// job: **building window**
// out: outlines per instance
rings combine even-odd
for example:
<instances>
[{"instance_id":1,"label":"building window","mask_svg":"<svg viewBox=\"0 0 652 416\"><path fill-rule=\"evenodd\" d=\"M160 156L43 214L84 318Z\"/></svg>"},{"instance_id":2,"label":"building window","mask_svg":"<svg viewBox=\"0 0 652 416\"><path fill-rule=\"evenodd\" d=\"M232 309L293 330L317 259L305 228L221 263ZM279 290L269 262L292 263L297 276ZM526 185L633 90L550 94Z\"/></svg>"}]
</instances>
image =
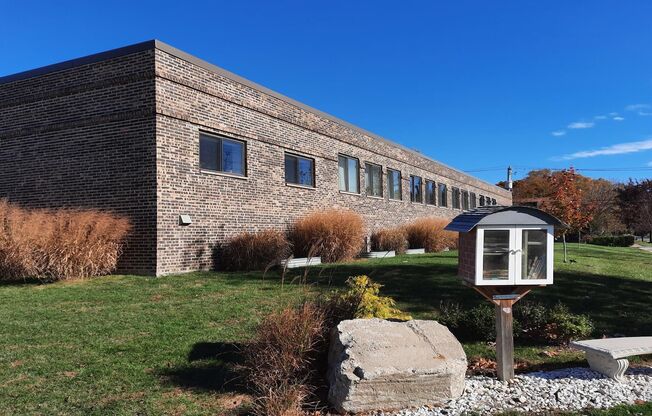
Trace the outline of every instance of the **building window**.
<instances>
[{"instance_id":1,"label":"building window","mask_svg":"<svg viewBox=\"0 0 652 416\"><path fill-rule=\"evenodd\" d=\"M381 166L375 164L369 163L365 163L365 172L366 192L368 196L382 197L382 170Z\"/></svg>"},{"instance_id":2,"label":"building window","mask_svg":"<svg viewBox=\"0 0 652 416\"><path fill-rule=\"evenodd\" d=\"M339 190L352 193L359 193L359 163L358 159L342 155L338 155L339 173Z\"/></svg>"},{"instance_id":3,"label":"building window","mask_svg":"<svg viewBox=\"0 0 652 416\"><path fill-rule=\"evenodd\" d=\"M426 180L425 183L425 192L426 204L433 205L437 204L436 203L436 185L434 181Z\"/></svg>"},{"instance_id":4,"label":"building window","mask_svg":"<svg viewBox=\"0 0 652 416\"><path fill-rule=\"evenodd\" d=\"M246 171L245 154L245 142L228 138L200 133L200 168L206 170L229 173L244 176Z\"/></svg>"},{"instance_id":5,"label":"building window","mask_svg":"<svg viewBox=\"0 0 652 416\"><path fill-rule=\"evenodd\" d=\"M447 186L444 184L440 183L438 187L438 196L439 206L442 207L446 207L448 206L447 201Z\"/></svg>"},{"instance_id":6,"label":"building window","mask_svg":"<svg viewBox=\"0 0 652 416\"><path fill-rule=\"evenodd\" d=\"M398 200L402 200L401 172L397 170L387 169L387 186L389 199Z\"/></svg>"},{"instance_id":7,"label":"building window","mask_svg":"<svg viewBox=\"0 0 652 416\"><path fill-rule=\"evenodd\" d=\"M485 206L485 196L481 195L480 194L479 201L479 206Z\"/></svg>"},{"instance_id":8,"label":"building window","mask_svg":"<svg viewBox=\"0 0 652 416\"><path fill-rule=\"evenodd\" d=\"M491 200L491 204L493 205L497 205L497 203L496 199L492 198Z\"/></svg>"},{"instance_id":9,"label":"building window","mask_svg":"<svg viewBox=\"0 0 652 416\"><path fill-rule=\"evenodd\" d=\"M287 184L293 184L311 187L315 187L315 170L314 159L286 153L285 156L285 179Z\"/></svg>"},{"instance_id":10,"label":"building window","mask_svg":"<svg viewBox=\"0 0 652 416\"><path fill-rule=\"evenodd\" d=\"M460 209L460 192L459 188L453 187L452 188L452 208L455 209Z\"/></svg>"},{"instance_id":11,"label":"building window","mask_svg":"<svg viewBox=\"0 0 652 416\"><path fill-rule=\"evenodd\" d=\"M411 201L417 203L423 203L422 184L422 178L418 176L410 176L410 191Z\"/></svg>"},{"instance_id":12,"label":"building window","mask_svg":"<svg viewBox=\"0 0 652 416\"><path fill-rule=\"evenodd\" d=\"M467 190L463 190L461 194L462 196L462 209L465 210L469 210L469 204L470 206L469 197L469 193Z\"/></svg>"},{"instance_id":13,"label":"building window","mask_svg":"<svg viewBox=\"0 0 652 416\"><path fill-rule=\"evenodd\" d=\"M477 206L477 201L476 194L473 192L471 192L470 195L470 207L471 209L475 209Z\"/></svg>"}]
</instances>

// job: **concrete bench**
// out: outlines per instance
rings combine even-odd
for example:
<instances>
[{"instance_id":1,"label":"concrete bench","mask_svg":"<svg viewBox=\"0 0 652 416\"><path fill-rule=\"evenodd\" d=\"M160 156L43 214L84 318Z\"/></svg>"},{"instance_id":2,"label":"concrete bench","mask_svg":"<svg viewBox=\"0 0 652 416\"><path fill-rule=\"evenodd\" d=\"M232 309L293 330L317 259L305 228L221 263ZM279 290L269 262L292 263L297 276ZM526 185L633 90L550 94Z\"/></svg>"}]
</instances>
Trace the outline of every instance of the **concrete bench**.
<instances>
[{"instance_id":1,"label":"concrete bench","mask_svg":"<svg viewBox=\"0 0 652 416\"><path fill-rule=\"evenodd\" d=\"M599 339L571 342L572 347L585 351L587 360L592 369L618 381L624 381L623 376L629 365L629 362L626 357L648 354L652 354L652 336L648 337L631 337Z\"/></svg>"}]
</instances>

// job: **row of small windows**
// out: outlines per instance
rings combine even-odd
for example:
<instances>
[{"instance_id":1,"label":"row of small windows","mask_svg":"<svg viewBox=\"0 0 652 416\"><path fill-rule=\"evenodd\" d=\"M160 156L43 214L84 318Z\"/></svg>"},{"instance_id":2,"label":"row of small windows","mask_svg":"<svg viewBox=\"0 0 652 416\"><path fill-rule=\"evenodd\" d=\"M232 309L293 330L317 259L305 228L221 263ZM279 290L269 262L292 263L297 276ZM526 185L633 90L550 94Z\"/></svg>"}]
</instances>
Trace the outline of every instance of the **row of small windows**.
<instances>
[{"instance_id":1,"label":"row of small windows","mask_svg":"<svg viewBox=\"0 0 652 416\"><path fill-rule=\"evenodd\" d=\"M246 143L238 140L201 133L200 138L200 168L204 170L220 172L242 176L246 176ZM383 198L383 179L386 178L386 187L388 198L392 200L402 200L402 179L400 170L387 168L384 176L382 166L368 162L365 165L366 196ZM434 182L415 175L410 175L410 201L416 203L424 203L444 207L448 207L448 190L446 184ZM290 153L285 153L285 183L315 188L315 161L311 158ZM340 191L360 194L360 165L358 159L344 155L338 155L338 178ZM487 205L496 205L496 199L481 195L477 197L475 193L451 187L452 208L466 210Z\"/></svg>"}]
</instances>

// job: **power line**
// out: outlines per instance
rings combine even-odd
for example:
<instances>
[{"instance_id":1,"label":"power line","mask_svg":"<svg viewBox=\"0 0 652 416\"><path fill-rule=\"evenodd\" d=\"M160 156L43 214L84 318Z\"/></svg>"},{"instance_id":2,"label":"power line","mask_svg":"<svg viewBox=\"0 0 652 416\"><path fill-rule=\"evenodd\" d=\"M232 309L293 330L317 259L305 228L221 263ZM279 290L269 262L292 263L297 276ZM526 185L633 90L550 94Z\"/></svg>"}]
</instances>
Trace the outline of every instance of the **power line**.
<instances>
[{"instance_id":1,"label":"power line","mask_svg":"<svg viewBox=\"0 0 652 416\"><path fill-rule=\"evenodd\" d=\"M626 167L604 168L582 168L574 167L574 171L597 172L614 172L647 171L652 171L652 167L648 166L646 167ZM468 169L463 171L469 173L483 172L500 171L505 171L507 167L487 167L489 168ZM535 167L521 166L515 165L517 166L511 166L515 169L524 170L543 170L545 169L555 171L560 171L568 168Z\"/></svg>"}]
</instances>

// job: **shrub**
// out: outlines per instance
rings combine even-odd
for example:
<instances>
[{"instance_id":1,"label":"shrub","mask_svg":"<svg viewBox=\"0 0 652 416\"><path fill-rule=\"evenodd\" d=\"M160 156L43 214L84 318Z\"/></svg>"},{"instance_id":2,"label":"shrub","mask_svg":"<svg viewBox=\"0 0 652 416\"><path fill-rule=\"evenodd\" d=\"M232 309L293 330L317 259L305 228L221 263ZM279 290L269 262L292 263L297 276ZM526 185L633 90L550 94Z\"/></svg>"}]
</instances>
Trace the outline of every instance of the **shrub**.
<instances>
[{"instance_id":1,"label":"shrub","mask_svg":"<svg viewBox=\"0 0 652 416\"><path fill-rule=\"evenodd\" d=\"M285 233L277 230L264 230L252 233L247 232L239 234L228 241L223 250L221 258L224 267L229 270L263 270L280 263L280 261L289 257L291 253L290 245L286 237Z\"/></svg>"},{"instance_id":2,"label":"shrub","mask_svg":"<svg viewBox=\"0 0 652 416\"><path fill-rule=\"evenodd\" d=\"M129 221L111 214L92 210L76 210L68 209L50 210L38 209L32 210L24 209L4 201L0 201L0 278L6 279L37 278L45 280L64 280L76 278L84 278L106 274L114 270L122 250L123 241L130 229Z\"/></svg>"},{"instance_id":3,"label":"shrub","mask_svg":"<svg viewBox=\"0 0 652 416\"><path fill-rule=\"evenodd\" d=\"M374 251L394 251L398 254L404 253L408 247L408 243L405 230L401 228L392 228L390 229L382 229L375 232L371 235L371 249Z\"/></svg>"},{"instance_id":4,"label":"shrub","mask_svg":"<svg viewBox=\"0 0 652 416\"><path fill-rule=\"evenodd\" d=\"M305 303L298 308L287 308L267 316L258 327L254 338L244 351L248 383L256 397L253 407L253 413L257 415L282 416L301 415L303 405L314 393L312 378L317 375L315 371L319 359L326 347L327 327L325 323L325 314L321 308L312 303Z\"/></svg>"},{"instance_id":5,"label":"shrub","mask_svg":"<svg viewBox=\"0 0 652 416\"><path fill-rule=\"evenodd\" d=\"M349 277L346 282L348 289L344 291L336 291L329 298L327 302L331 311L330 314L336 316L336 320L360 318L364 319L373 318L405 320L411 320L411 316L401 311L395 307L396 303L391 297L379 296L381 285L372 281L368 276L364 275Z\"/></svg>"},{"instance_id":6,"label":"shrub","mask_svg":"<svg viewBox=\"0 0 652 416\"><path fill-rule=\"evenodd\" d=\"M514 334L515 338L536 342L541 342L559 344L566 344L572 340L588 337L593 331L593 324L587 316L583 315L572 314L565 305L559 304L552 309L535 302L522 301L513 306ZM447 326L459 339L466 341L490 341L495 339L495 308L487 303L480 304L470 309L463 309L458 303L442 303L440 307L439 322Z\"/></svg>"},{"instance_id":7,"label":"shrub","mask_svg":"<svg viewBox=\"0 0 652 416\"><path fill-rule=\"evenodd\" d=\"M558 303L550 312L548 329L551 340L561 344L566 344L571 341L589 337L594 329L592 321L585 315L572 314L565 305Z\"/></svg>"},{"instance_id":8,"label":"shrub","mask_svg":"<svg viewBox=\"0 0 652 416\"><path fill-rule=\"evenodd\" d=\"M452 249L457 247L457 239L458 233L444 230L449 221L437 218L427 217L428 218L422 218L404 226L408 242L410 248L423 248L428 252L438 252L448 248Z\"/></svg>"},{"instance_id":9,"label":"shrub","mask_svg":"<svg viewBox=\"0 0 652 416\"><path fill-rule=\"evenodd\" d=\"M614 235L610 236L591 236L586 239L589 244L618 247L627 247L632 246L635 242L635 237L632 235Z\"/></svg>"},{"instance_id":10,"label":"shrub","mask_svg":"<svg viewBox=\"0 0 652 416\"><path fill-rule=\"evenodd\" d=\"M323 262L335 262L349 260L355 257L362 250L364 234L364 224L361 216L353 211L330 209L325 211L312 213L296 221L291 231L291 239L296 254L300 256L320 256Z\"/></svg>"}]
</instances>

